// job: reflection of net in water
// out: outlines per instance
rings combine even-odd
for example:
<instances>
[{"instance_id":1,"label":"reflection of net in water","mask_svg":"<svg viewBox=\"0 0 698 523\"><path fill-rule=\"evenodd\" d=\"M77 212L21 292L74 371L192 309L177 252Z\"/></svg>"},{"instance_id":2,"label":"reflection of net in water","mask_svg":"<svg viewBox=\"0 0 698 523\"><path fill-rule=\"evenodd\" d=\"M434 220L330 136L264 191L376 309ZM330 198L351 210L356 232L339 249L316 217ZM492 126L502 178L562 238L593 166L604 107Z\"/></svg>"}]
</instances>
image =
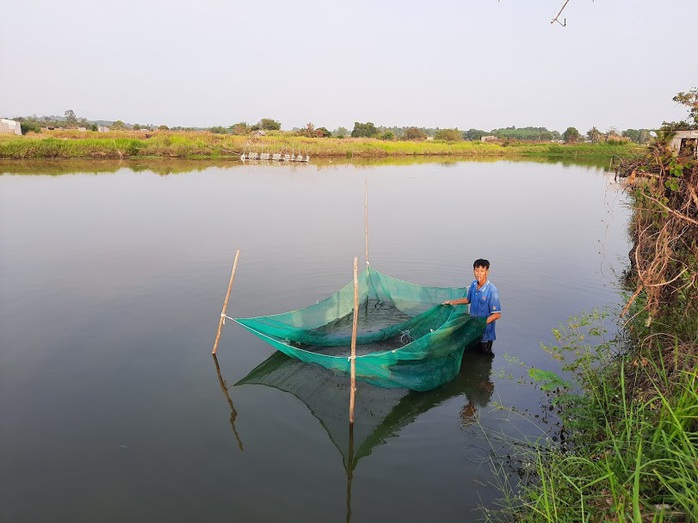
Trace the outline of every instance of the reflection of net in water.
<instances>
[{"instance_id":1,"label":"reflection of net in water","mask_svg":"<svg viewBox=\"0 0 698 523\"><path fill-rule=\"evenodd\" d=\"M460 396L464 406L470 401L479 407L487 406L492 394L491 381L492 357L470 352L463 359L463 366L452 381L430 391L420 393L401 388L386 389L362 383L357 389L355 419L353 427L353 446L349 444L349 435L347 424L350 384L345 378L316 365L309 365L277 352L234 385L254 384L263 385L292 394L306 405L319 421L342 456L346 471L353 470L361 458L370 454L375 447L384 444L423 413L451 398ZM491 386L483 390L483 383L487 383Z\"/></svg>"},{"instance_id":2,"label":"reflection of net in water","mask_svg":"<svg viewBox=\"0 0 698 523\"><path fill-rule=\"evenodd\" d=\"M444 301L463 297L465 288L445 288L421 286L391 277L369 267L360 274L358 280L358 295L363 297L358 319L356 371L358 379L386 388L404 387L416 390L428 390L448 381L456 375L465 346L482 335L484 328L484 319L469 317L464 306L455 307L442 305ZM354 286L352 282L325 299L308 307L274 315L234 319L240 324L281 352L307 363L316 363L329 369L349 374L354 302Z\"/></svg>"}]
</instances>

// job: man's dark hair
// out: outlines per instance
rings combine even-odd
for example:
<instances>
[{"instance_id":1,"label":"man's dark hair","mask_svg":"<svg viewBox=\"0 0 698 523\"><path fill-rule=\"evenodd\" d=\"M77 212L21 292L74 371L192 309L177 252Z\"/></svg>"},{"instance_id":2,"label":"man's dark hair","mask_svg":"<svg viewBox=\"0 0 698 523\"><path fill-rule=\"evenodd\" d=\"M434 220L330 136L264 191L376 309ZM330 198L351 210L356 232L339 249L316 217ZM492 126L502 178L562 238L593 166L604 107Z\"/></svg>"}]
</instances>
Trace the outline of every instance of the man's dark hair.
<instances>
[{"instance_id":1,"label":"man's dark hair","mask_svg":"<svg viewBox=\"0 0 698 523\"><path fill-rule=\"evenodd\" d=\"M489 270L490 266L490 262L488 260L484 259L477 259L473 264L473 268L480 267L484 267Z\"/></svg>"}]
</instances>

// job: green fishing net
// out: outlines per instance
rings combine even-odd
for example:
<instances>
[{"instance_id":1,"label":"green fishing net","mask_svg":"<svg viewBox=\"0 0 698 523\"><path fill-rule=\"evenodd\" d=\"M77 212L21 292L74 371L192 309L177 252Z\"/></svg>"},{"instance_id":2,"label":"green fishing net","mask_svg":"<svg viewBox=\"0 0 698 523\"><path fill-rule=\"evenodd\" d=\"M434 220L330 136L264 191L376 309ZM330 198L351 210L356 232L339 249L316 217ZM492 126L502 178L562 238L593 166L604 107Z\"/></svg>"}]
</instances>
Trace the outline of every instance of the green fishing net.
<instances>
[{"instance_id":1,"label":"green fishing net","mask_svg":"<svg viewBox=\"0 0 698 523\"><path fill-rule=\"evenodd\" d=\"M486 319L470 317L466 306L441 305L443 301L465 297L467 288L426 287L391 277L369 266L358 275L359 308L356 353L356 375L358 379L385 388L403 387L419 391L430 390L454 378L458 372L465 347L482 336ZM351 366L350 353L354 308L354 283L350 282L334 294L311 306L279 314L247 318L235 318L235 321L272 346L287 355L307 363L314 363L339 373L349 375Z\"/></svg>"}]
</instances>

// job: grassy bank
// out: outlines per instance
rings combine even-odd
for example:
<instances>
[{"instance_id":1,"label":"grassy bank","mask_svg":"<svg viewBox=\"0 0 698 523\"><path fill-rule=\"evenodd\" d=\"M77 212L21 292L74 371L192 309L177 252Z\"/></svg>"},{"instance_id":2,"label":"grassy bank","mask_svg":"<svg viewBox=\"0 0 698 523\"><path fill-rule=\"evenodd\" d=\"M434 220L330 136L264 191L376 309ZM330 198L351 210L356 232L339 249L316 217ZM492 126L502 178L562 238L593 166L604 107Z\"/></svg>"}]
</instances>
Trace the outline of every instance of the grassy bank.
<instances>
[{"instance_id":1,"label":"grassy bank","mask_svg":"<svg viewBox=\"0 0 698 523\"><path fill-rule=\"evenodd\" d=\"M558 345L546 348L557 358L566 362L565 369L574 375L573 383L568 383L555 376L533 369L531 373L549 393L549 408L556 410L562 423L554 445L527 443L519 456L520 462L529 464L529 480L520 491L509 485L508 509L504 512L516 522L667 522L688 523L698 521L698 416L698 355L694 339L693 345L667 333L646 337L642 348L628 350L622 343L602 341L602 328L596 313L571 320L568 326L556 330Z\"/></svg>"},{"instance_id":2,"label":"grassy bank","mask_svg":"<svg viewBox=\"0 0 698 523\"><path fill-rule=\"evenodd\" d=\"M556 411L561 424L554 442L540 446L531 441L524 443L521 462L533 464L529 481L520 489L511 487L507 515L521 522L698 522L698 328L698 162L689 158L676 158L666 146L669 140L652 146L645 156L622 165L618 175L627 178L627 189L634 203L630 229L634 245L626 278L628 301L619 317L623 339L606 340L599 314L588 315L554 331L558 344L547 348L555 360L564 362L565 378L532 368L530 374L547 394L548 408Z\"/></svg>"},{"instance_id":3,"label":"grassy bank","mask_svg":"<svg viewBox=\"0 0 698 523\"><path fill-rule=\"evenodd\" d=\"M390 141L373 139L335 138L308 138L286 134L259 136L242 136L215 134L208 132L191 132L183 133L166 131L97 133L73 131L54 131L24 136L0 136L0 159L15 159L90 158L98 159L151 158L180 158L237 159L244 151L265 152L299 152L312 158L367 158L419 156L496 157L512 158L539 157L576 158L626 156L636 154L645 149L633 144L610 145L606 144L570 144L515 142L485 143L481 142L411 141Z\"/></svg>"}]
</instances>

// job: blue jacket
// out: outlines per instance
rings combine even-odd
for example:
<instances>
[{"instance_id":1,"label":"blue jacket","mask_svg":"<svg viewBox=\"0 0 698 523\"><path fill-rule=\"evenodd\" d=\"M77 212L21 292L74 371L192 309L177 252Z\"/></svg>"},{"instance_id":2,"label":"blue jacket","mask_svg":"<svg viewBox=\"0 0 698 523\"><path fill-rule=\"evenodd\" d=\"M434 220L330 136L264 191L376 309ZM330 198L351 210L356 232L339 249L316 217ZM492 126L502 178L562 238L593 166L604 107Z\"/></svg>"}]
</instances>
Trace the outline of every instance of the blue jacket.
<instances>
[{"instance_id":1,"label":"blue jacket","mask_svg":"<svg viewBox=\"0 0 698 523\"><path fill-rule=\"evenodd\" d=\"M475 317L487 317L494 313L501 312L501 307L497 288L488 279L480 289L476 288L478 283L475 279L471 284L468 290L467 297L470 302L470 314ZM496 339L495 325L497 321L487 324L482 337L482 341L492 341Z\"/></svg>"}]
</instances>

